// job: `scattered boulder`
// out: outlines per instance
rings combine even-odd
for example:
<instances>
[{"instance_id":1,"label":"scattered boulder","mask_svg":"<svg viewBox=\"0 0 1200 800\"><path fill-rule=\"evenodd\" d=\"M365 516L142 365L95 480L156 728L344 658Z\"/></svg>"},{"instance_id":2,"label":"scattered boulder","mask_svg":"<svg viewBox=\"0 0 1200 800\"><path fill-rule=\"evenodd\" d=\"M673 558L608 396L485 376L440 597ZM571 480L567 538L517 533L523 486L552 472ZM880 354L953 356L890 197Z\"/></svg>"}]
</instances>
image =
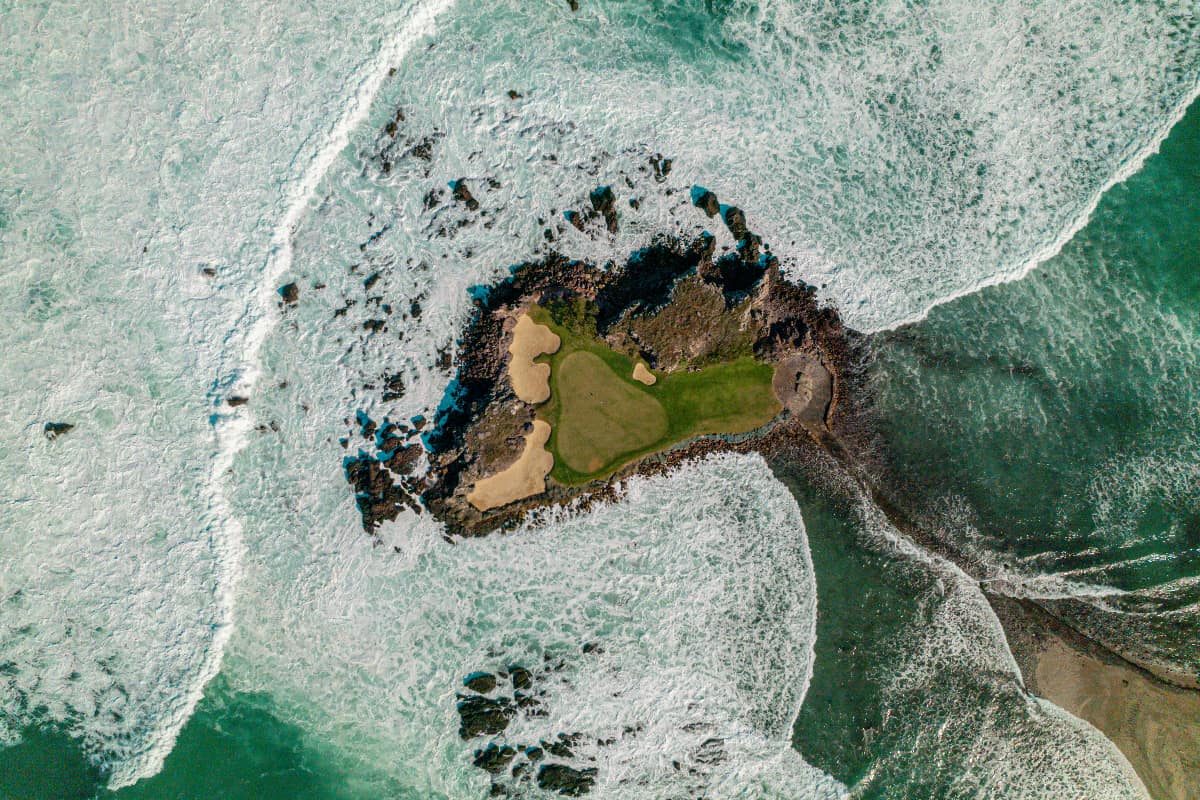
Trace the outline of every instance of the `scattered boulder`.
<instances>
[{"instance_id":1,"label":"scattered boulder","mask_svg":"<svg viewBox=\"0 0 1200 800\"><path fill-rule=\"evenodd\" d=\"M580 6L578 0L567 0L569 6L572 12L578 11Z\"/></svg>"},{"instance_id":2,"label":"scattered boulder","mask_svg":"<svg viewBox=\"0 0 1200 800\"><path fill-rule=\"evenodd\" d=\"M43 432L46 438L52 441L71 430L75 427L74 424L63 422L48 422L44 424Z\"/></svg>"},{"instance_id":3,"label":"scattered boulder","mask_svg":"<svg viewBox=\"0 0 1200 800\"><path fill-rule=\"evenodd\" d=\"M497 685L497 680L495 675L485 672L476 672L467 676L464 680L464 686L471 690L482 694L486 694L492 691Z\"/></svg>"},{"instance_id":4,"label":"scattered boulder","mask_svg":"<svg viewBox=\"0 0 1200 800\"><path fill-rule=\"evenodd\" d=\"M225 400L230 407L236 407L244 405L249 402L249 398L244 396L236 395L231 395Z\"/></svg>"},{"instance_id":5,"label":"scattered boulder","mask_svg":"<svg viewBox=\"0 0 1200 800\"><path fill-rule=\"evenodd\" d=\"M576 797L588 793L594 784L597 768L576 769L563 764L551 763L540 767L537 774L538 786L545 790L557 792L562 795Z\"/></svg>"},{"instance_id":6,"label":"scattered boulder","mask_svg":"<svg viewBox=\"0 0 1200 800\"><path fill-rule=\"evenodd\" d=\"M516 755L516 750L508 745L497 746L494 742L485 748L475 751L473 765L492 774L498 774L504 770Z\"/></svg>"},{"instance_id":7,"label":"scattered boulder","mask_svg":"<svg viewBox=\"0 0 1200 800\"><path fill-rule=\"evenodd\" d=\"M479 208L479 204L470 191L464 179L459 179L450 184L453 196L455 200L464 204L471 211L477 211Z\"/></svg>"},{"instance_id":8,"label":"scattered boulder","mask_svg":"<svg viewBox=\"0 0 1200 800\"><path fill-rule=\"evenodd\" d=\"M460 737L466 740L482 735L495 735L503 732L516 712L508 698L493 699L477 695L464 698L458 702L457 708L460 718Z\"/></svg>"},{"instance_id":9,"label":"scattered boulder","mask_svg":"<svg viewBox=\"0 0 1200 800\"><path fill-rule=\"evenodd\" d=\"M616 233L618 229L618 221L615 206L616 198L610 186L600 186L592 191L589 198L594 210L604 217L607 229L611 233Z\"/></svg>"},{"instance_id":10,"label":"scattered boulder","mask_svg":"<svg viewBox=\"0 0 1200 800\"><path fill-rule=\"evenodd\" d=\"M656 154L650 158L649 163L653 169L656 181L660 183L665 181L671 170L673 161L669 158L665 158L660 154Z\"/></svg>"},{"instance_id":11,"label":"scattered boulder","mask_svg":"<svg viewBox=\"0 0 1200 800\"><path fill-rule=\"evenodd\" d=\"M277 291L285 304L291 305L296 303L298 299L299 291L297 284L293 282L279 287Z\"/></svg>"},{"instance_id":12,"label":"scattered boulder","mask_svg":"<svg viewBox=\"0 0 1200 800\"><path fill-rule=\"evenodd\" d=\"M710 219L720 213L720 204L716 194L700 186L693 186L692 193L693 204L704 212Z\"/></svg>"},{"instance_id":13,"label":"scattered boulder","mask_svg":"<svg viewBox=\"0 0 1200 800\"><path fill-rule=\"evenodd\" d=\"M514 665L509 667L509 671L514 689L528 689L532 684L532 673L523 667Z\"/></svg>"}]
</instances>

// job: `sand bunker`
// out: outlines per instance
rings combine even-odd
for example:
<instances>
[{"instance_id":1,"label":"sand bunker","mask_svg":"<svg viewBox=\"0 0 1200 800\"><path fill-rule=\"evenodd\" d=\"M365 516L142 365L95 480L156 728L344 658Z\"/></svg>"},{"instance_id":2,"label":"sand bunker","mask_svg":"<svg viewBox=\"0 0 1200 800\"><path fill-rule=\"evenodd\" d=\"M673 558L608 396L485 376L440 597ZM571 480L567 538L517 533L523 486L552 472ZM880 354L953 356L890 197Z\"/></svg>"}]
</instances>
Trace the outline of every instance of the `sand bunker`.
<instances>
[{"instance_id":1,"label":"sand bunker","mask_svg":"<svg viewBox=\"0 0 1200 800\"><path fill-rule=\"evenodd\" d=\"M550 396L549 377L551 367L547 364L536 364L533 359L540 355L558 352L561 343L560 338L546 326L536 323L526 314L521 315L513 332L513 340L509 347L510 358L509 373L513 390L520 400L533 404L545 402Z\"/></svg>"},{"instance_id":2,"label":"sand bunker","mask_svg":"<svg viewBox=\"0 0 1200 800\"><path fill-rule=\"evenodd\" d=\"M473 490L467 497L468 502L481 512L500 507L516 501L545 492L545 480L554 463L553 457L545 448L552 428L546 421L534 420L532 430L525 438L525 448L518 460L503 471L477 482Z\"/></svg>"},{"instance_id":3,"label":"sand bunker","mask_svg":"<svg viewBox=\"0 0 1200 800\"><path fill-rule=\"evenodd\" d=\"M643 363L639 362L633 368L632 378L648 386L656 384L657 378Z\"/></svg>"}]
</instances>

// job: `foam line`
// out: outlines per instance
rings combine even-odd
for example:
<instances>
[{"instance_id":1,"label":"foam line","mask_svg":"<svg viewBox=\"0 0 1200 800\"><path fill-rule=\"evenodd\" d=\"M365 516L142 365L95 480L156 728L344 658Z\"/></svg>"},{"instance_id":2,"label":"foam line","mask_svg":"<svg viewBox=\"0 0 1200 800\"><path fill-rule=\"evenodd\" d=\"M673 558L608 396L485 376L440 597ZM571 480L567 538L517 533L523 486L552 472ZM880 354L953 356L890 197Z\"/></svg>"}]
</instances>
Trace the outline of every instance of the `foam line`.
<instances>
[{"instance_id":1,"label":"foam line","mask_svg":"<svg viewBox=\"0 0 1200 800\"><path fill-rule=\"evenodd\" d=\"M1103 197L1111 188L1136 174L1148 158L1158 153L1159 149L1174 127L1185 115L1190 106L1200 95L1200 81L1174 106L1164 123L1150 140L1119 167L1110 178L1091 198L1080 213L1067 225L1053 241L1038 250L1015 270L990 276L964 289L952 293L929 304L918 312L895 323L883 327L863 329L863 333L869 334L892 330L923 321L934 308L991 287L1021 280L1043 263L1058 255L1066 244L1087 225Z\"/></svg>"},{"instance_id":2,"label":"foam line","mask_svg":"<svg viewBox=\"0 0 1200 800\"><path fill-rule=\"evenodd\" d=\"M274 229L262 276L245 313L235 325L231 351L240 353L239 365L224 373L233 377L229 393L250 396L262 373L261 348L280 318L275 311L276 283L291 269L294 253L293 236L324 177L349 142L351 134L365 120L390 68L398 64L420 40L434 33L436 17L452 5L453 0L434 0L418 5L408 19L365 68L357 89L343 113L324 137L300 179L288 193L287 210ZM227 484L235 459L248 442L255 421L249 405L219 416L214 426L216 450L209 478L210 531L220 568L216 593L220 620L214 629L212 644L199 668L196 682L162 723L153 744L136 762L114 772L108 785L115 790L160 772L165 759L202 696L207 683L219 672L226 646L233 632L235 597L245 550L243 529L231 506ZM237 330L246 331L239 338Z\"/></svg>"}]
</instances>

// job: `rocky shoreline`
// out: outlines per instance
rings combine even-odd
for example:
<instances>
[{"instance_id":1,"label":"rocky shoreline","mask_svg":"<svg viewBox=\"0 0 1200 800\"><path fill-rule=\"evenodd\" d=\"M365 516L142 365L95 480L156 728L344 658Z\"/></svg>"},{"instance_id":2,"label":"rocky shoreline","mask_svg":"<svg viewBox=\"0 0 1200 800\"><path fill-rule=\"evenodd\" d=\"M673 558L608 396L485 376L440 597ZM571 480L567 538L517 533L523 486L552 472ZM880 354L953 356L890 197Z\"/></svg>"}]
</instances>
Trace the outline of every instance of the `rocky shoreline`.
<instances>
[{"instance_id":1,"label":"rocky shoreline","mask_svg":"<svg viewBox=\"0 0 1200 800\"><path fill-rule=\"evenodd\" d=\"M721 252L708 232L691 239L664 237L631 255L626 264L600 267L552 253L543 260L514 266L506 280L471 290L475 308L460 340L456 373L429 427L359 419L365 447L344 462L346 477L355 490L364 529L370 533L405 509L428 511L445 524L447 535L480 535L515 524L537 509L612 499L620 482L634 475L655 473L711 452L763 450L793 439L822 443L833 438L846 398L844 376L848 360L847 332L835 310L817 304L815 287L788 282L766 244L747 227L744 214L735 207L720 205L713 193L697 188L692 201L711 217L719 216L738 245ZM579 486L566 486L548 479L545 492L482 513L465 500L474 482L517 461L535 409L517 398L508 376L509 346L517 317L533 304L581 302L597 310L596 329L609 345L660 370L693 369L696 363L717 363L729 354L745 352L776 367L775 390L784 408L770 423L748 434L699 436L629 463L610 476ZM595 220L609 225L613 200L611 189L602 187L592 194ZM428 470L419 475L422 447L428 459ZM696 318L706 321L702 331L693 325Z\"/></svg>"}]
</instances>

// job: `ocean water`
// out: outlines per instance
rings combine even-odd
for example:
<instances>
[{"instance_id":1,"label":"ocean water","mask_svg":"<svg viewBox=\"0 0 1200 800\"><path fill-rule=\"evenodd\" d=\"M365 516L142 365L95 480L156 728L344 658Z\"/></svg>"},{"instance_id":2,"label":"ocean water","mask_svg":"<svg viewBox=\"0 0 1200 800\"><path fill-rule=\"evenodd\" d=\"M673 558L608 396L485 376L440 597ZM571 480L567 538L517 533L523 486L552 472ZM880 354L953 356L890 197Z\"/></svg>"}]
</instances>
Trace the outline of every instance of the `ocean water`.
<instances>
[{"instance_id":1,"label":"ocean water","mask_svg":"<svg viewBox=\"0 0 1200 800\"><path fill-rule=\"evenodd\" d=\"M0 285L6 425L0 443L0 797L484 797L488 782L457 735L454 695L465 673L553 655L566 665L550 682L547 719L514 737L579 731L617 744L593 748L600 796L876 797L1139 797L1125 761L1090 727L1027 695L975 579L998 591L1057 599L1064 615L1147 663L1195 671L1196 531L1197 114L1183 116L1200 82L1200 31L1190 2L961 3L650 2L492 2L374 4L17 6L0 8L0 58L9 76L0 123ZM550 248L601 261L622 257L660 231L699 231L708 221L687 202L694 182L739 206L797 277L817 286L869 340L885 482L954 561L911 545L866 500L825 499L804 475L774 476L758 458L715 458L630 487L626 500L591 512L538 520L515 535L450 544L426 517L403 516L374 540L362 534L340 464L356 411L399 419L432 414L451 376L438 363L468 311L467 290ZM621 232L591 240L560 221L599 184L619 190ZM447 205L449 181L468 182L484 214ZM400 374L405 395L385 402L375 385ZM696 757L707 738L725 743L715 765ZM292 280L301 301L281 308L276 288ZM77 425L54 442L41 435L49 420ZM647 166L655 153L674 159L663 182ZM362 323L387 316L387 330L372 335Z\"/></svg>"}]
</instances>

